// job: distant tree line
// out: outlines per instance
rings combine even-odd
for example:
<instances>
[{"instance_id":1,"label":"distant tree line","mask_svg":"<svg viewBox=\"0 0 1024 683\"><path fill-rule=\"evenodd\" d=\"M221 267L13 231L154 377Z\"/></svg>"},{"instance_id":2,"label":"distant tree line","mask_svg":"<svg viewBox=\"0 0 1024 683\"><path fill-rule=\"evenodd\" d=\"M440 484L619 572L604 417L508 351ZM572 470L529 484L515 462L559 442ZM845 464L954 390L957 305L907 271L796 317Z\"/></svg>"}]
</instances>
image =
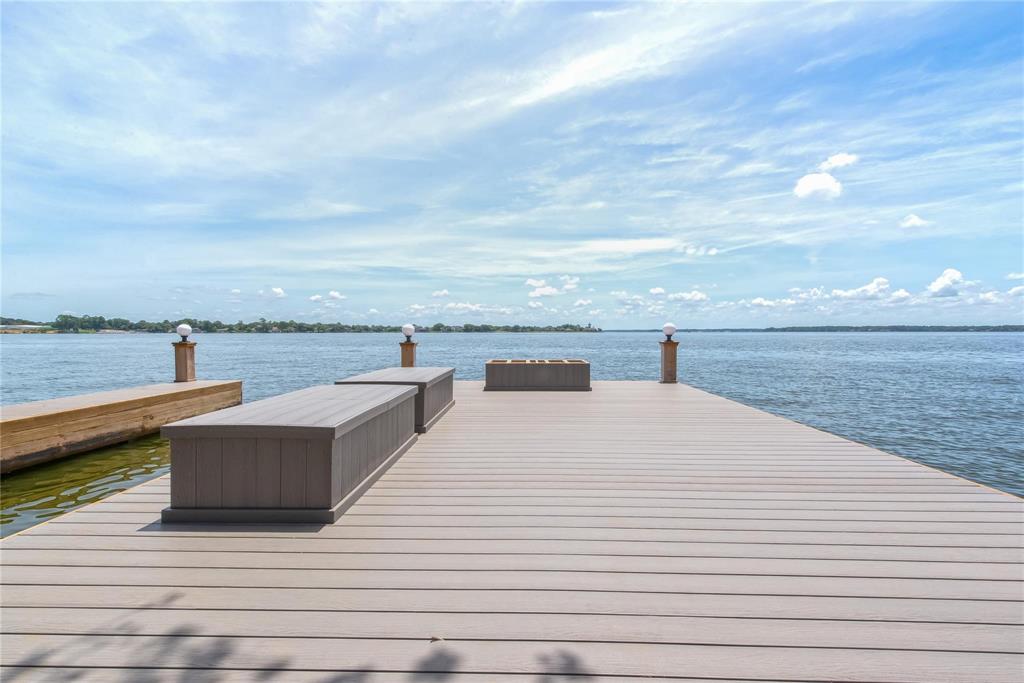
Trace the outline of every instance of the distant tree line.
<instances>
[{"instance_id":1,"label":"distant tree line","mask_svg":"<svg viewBox=\"0 0 1024 683\"><path fill-rule=\"evenodd\" d=\"M401 325L380 325L333 323L313 323L294 321L269 321L263 318L253 322L240 321L233 323L226 323L219 320L205 320L190 318L175 320L150 321L142 320L134 322L124 318L108 318L88 315L78 316L63 314L51 322L37 322L12 318L0 318L0 325L44 325L62 332L95 332L104 330L163 333L172 332L180 323L187 323L196 331L207 333L291 333L301 332L324 333L400 332ZM568 324L543 326L471 324L455 325L437 323L430 326L417 326L417 332L600 332L599 328L590 325Z\"/></svg>"},{"instance_id":2,"label":"distant tree line","mask_svg":"<svg viewBox=\"0 0 1024 683\"><path fill-rule=\"evenodd\" d=\"M863 326L818 326L765 328L765 332L957 332L962 331L977 332L1024 331L1024 325L979 325L945 326L905 325L884 325L878 326L867 325Z\"/></svg>"}]
</instances>

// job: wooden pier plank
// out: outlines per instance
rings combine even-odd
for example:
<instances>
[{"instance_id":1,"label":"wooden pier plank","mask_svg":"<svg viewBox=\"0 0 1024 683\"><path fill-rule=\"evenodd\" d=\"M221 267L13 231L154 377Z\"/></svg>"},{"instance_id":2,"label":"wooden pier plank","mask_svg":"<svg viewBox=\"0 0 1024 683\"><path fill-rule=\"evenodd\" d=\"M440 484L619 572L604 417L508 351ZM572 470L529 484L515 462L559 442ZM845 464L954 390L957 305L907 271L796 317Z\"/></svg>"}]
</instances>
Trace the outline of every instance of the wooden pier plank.
<instances>
[{"instance_id":1,"label":"wooden pier plank","mask_svg":"<svg viewBox=\"0 0 1024 683\"><path fill-rule=\"evenodd\" d=\"M161 525L158 520L171 488L164 477L7 539L2 547L2 662L27 680L74 674L91 681L136 667L147 680L180 680L185 666L190 680L324 680L345 671L363 681L406 680L476 682L566 676L760 680L1017 681L1024 670L1021 645L1024 506L1019 499L682 385L597 381L591 394L481 392L480 382L456 384L457 405L334 525Z\"/></svg>"},{"instance_id":2,"label":"wooden pier plank","mask_svg":"<svg viewBox=\"0 0 1024 683\"><path fill-rule=\"evenodd\" d=\"M54 666L108 667L122 665L125 661L148 662L150 681L154 675L152 668L171 668L180 681L181 668L242 668L270 670L294 667L331 673L351 671L420 672L426 671L540 675L553 673L580 676L685 676L764 680L889 681L893 683L915 683L919 681L984 681L988 683L1019 683L1020 654L984 652L795 647L787 648L740 645L716 645L498 640L369 639L260 637L256 638L203 635L197 623L197 632L143 636L97 634L84 636L7 634L3 656L12 661L46 662Z\"/></svg>"},{"instance_id":3,"label":"wooden pier plank","mask_svg":"<svg viewBox=\"0 0 1024 683\"><path fill-rule=\"evenodd\" d=\"M163 424L236 405L242 401L242 382L201 380L188 382L149 385L0 407L0 471L7 473L25 467L157 432Z\"/></svg>"}]
</instances>

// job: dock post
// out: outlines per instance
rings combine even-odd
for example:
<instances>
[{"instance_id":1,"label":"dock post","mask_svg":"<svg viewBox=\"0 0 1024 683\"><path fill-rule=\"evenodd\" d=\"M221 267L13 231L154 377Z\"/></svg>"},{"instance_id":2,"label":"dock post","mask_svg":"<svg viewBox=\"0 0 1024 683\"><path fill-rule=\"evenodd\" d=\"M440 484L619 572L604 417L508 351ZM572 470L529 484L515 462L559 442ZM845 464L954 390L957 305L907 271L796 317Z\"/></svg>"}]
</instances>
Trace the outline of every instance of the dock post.
<instances>
[{"instance_id":1,"label":"dock post","mask_svg":"<svg viewBox=\"0 0 1024 683\"><path fill-rule=\"evenodd\" d=\"M671 323L666 323L663 327L663 331L667 339L660 341L661 349L661 376L660 383L677 383L677 352L678 342L671 339L676 331L675 325Z\"/></svg>"},{"instance_id":2,"label":"dock post","mask_svg":"<svg viewBox=\"0 0 1024 683\"><path fill-rule=\"evenodd\" d=\"M182 324L177 327L177 332L181 337L181 341L173 342L175 357L175 382L190 382L195 381L195 349L196 343L188 341L188 337L192 332L192 328L186 324Z\"/></svg>"},{"instance_id":3,"label":"dock post","mask_svg":"<svg viewBox=\"0 0 1024 683\"><path fill-rule=\"evenodd\" d=\"M415 330L414 324L405 324L402 328L402 332L405 336L405 341L400 342L401 352L401 367L415 367L415 355L417 343L411 340Z\"/></svg>"}]
</instances>

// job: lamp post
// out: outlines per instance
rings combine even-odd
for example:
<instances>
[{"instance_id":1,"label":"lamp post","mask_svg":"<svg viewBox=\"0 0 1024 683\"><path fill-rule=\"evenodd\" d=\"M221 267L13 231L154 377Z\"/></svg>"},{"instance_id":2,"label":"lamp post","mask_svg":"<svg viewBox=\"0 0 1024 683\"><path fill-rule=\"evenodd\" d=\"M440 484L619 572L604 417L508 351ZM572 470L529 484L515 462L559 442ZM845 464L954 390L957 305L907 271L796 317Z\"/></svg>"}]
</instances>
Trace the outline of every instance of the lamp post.
<instances>
[{"instance_id":1,"label":"lamp post","mask_svg":"<svg viewBox=\"0 0 1024 683\"><path fill-rule=\"evenodd\" d=\"M196 343L188 340L193 330L188 324L183 323L177 326L176 331L182 340L173 343L175 358L175 382L188 382L195 381L195 349Z\"/></svg>"},{"instance_id":2,"label":"lamp post","mask_svg":"<svg viewBox=\"0 0 1024 683\"><path fill-rule=\"evenodd\" d=\"M418 342L412 341L412 337L416 330L415 325L408 323L402 326L402 332L405 336L405 341L400 342L401 352L401 367L415 367L415 350Z\"/></svg>"},{"instance_id":3,"label":"lamp post","mask_svg":"<svg viewBox=\"0 0 1024 683\"><path fill-rule=\"evenodd\" d=\"M661 376L660 383L677 383L677 352L678 342L671 339L677 330L676 326L670 322L666 322L662 329L666 338L660 342L661 348Z\"/></svg>"}]
</instances>

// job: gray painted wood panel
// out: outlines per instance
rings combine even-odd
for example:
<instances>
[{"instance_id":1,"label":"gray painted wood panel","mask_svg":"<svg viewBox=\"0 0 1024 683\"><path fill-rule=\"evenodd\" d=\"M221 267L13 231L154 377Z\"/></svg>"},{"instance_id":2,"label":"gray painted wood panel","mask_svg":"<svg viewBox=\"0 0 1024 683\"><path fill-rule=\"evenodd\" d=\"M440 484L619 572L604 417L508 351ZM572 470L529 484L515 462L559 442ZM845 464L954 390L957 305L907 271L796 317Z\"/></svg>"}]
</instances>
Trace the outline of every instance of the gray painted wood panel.
<instances>
[{"instance_id":1,"label":"gray painted wood panel","mask_svg":"<svg viewBox=\"0 0 1024 683\"><path fill-rule=\"evenodd\" d=\"M257 498L257 440L244 438L227 438L222 440L222 506L233 508L253 506Z\"/></svg>"},{"instance_id":2,"label":"gray painted wood panel","mask_svg":"<svg viewBox=\"0 0 1024 683\"><path fill-rule=\"evenodd\" d=\"M196 507L196 439L182 438L171 443L171 468L178 473L171 481L171 504L183 508Z\"/></svg>"},{"instance_id":3,"label":"gray painted wood panel","mask_svg":"<svg viewBox=\"0 0 1024 683\"><path fill-rule=\"evenodd\" d=\"M1021 654L1024 503L1015 498L680 385L631 382L595 383L589 395L484 393L480 382L455 385L456 406L334 524L159 524L159 509L186 484L161 478L2 541L0 661L27 680L69 672L86 680L130 679L179 680L186 665L190 680L304 679L310 669L345 672L367 683L389 680L500 681L509 673L522 680L635 677L737 680L1017 681L1024 662ZM399 445L415 414L413 400L364 421L330 444L330 476L321 482L305 469L296 493L325 482L333 500L374 470L371 443ZM261 492L261 472L308 453L286 439L255 441L256 487ZM228 470L238 453L228 445L219 452Z\"/></svg>"},{"instance_id":4,"label":"gray painted wood panel","mask_svg":"<svg viewBox=\"0 0 1024 683\"><path fill-rule=\"evenodd\" d=\"M280 474L280 499L282 508L302 508L306 505L305 485L307 480L306 471L307 460L306 456L308 440L284 438L280 439L282 468Z\"/></svg>"},{"instance_id":5,"label":"gray painted wood panel","mask_svg":"<svg viewBox=\"0 0 1024 683\"><path fill-rule=\"evenodd\" d=\"M417 433L426 433L433 424L453 405L454 399L453 379L454 368L415 367L411 368L388 368L335 381L338 385L359 384L407 385L417 387L415 410L415 424Z\"/></svg>"},{"instance_id":6,"label":"gray painted wood panel","mask_svg":"<svg viewBox=\"0 0 1024 683\"><path fill-rule=\"evenodd\" d=\"M257 440L256 468L257 472L257 483L255 507L264 508L275 508L282 507L282 492L283 488L282 469L281 439L262 438Z\"/></svg>"},{"instance_id":7,"label":"gray painted wood panel","mask_svg":"<svg viewBox=\"0 0 1024 683\"><path fill-rule=\"evenodd\" d=\"M196 486L196 507L222 507L222 440L217 438L196 438L196 470L195 474Z\"/></svg>"},{"instance_id":8,"label":"gray painted wood panel","mask_svg":"<svg viewBox=\"0 0 1024 683\"><path fill-rule=\"evenodd\" d=\"M386 462L392 463L399 451L407 448L413 438L416 387L359 385L339 387L315 387L259 402L227 416L217 415L190 421L183 431L173 424L170 429L172 448L182 452L172 472L183 491L202 478L201 495L180 494L185 504L168 507L161 515L166 522L208 522L275 521L314 522L333 521L352 501L342 504L347 495L364 490L360 485ZM303 438L297 438L293 427L300 423L308 430ZM190 458L187 450L198 440L200 451ZM360 396L365 398L364 415L357 414ZM306 516L299 512L303 510L317 511ZM274 509L282 511L278 519L273 516ZM203 434L202 439L189 434Z\"/></svg>"},{"instance_id":9,"label":"gray painted wood panel","mask_svg":"<svg viewBox=\"0 0 1024 683\"><path fill-rule=\"evenodd\" d=\"M589 361L574 360L490 360L485 365L485 390L490 391L590 391L591 387Z\"/></svg>"},{"instance_id":10,"label":"gray painted wood panel","mask_svg":"<svg viewBox=\"0 0 1024 683\"><path fill-rule=\"evenodd\" d=\"M305 503L303 507L312 508L331 508L336 501L332 500L331 492L332 488L332 451L333 441L321 440L311 440L307 442L306 462Z\"/></svg>"}]
</instances>

